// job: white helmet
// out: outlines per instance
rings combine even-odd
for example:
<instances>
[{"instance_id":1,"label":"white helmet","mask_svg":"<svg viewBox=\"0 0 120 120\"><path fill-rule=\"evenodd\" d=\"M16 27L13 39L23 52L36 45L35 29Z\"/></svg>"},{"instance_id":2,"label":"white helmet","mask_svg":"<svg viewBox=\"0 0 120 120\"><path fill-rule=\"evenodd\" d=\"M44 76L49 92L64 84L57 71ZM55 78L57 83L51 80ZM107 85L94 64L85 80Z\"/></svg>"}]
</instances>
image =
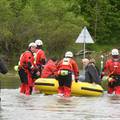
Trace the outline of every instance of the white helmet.
<instances>
[{"instance_id":1,"label":"white helmet","mask_svg":"<svg viewBox=\"0 0 120 120\"><path fill-rule=\"evenodd\" d=\"M33 42L32 41L29 45L29 47L37 47L35 43Z\"/></svg>"},{"instance_id":2,"label":"white helmet","mask_svg":"<svg viewBox=\"0 0 120 120\"><path fill-rule=\"evenodd\" d=\"M73 53L70 51L69 51L65 53L65 57L73 57Z\"/></svg>"},{"instance_id":3,"label":"white helmet","mask_svg":"<svg viewBox=\"0 0 120 120\"><path fill-rule=\"evenodd\" d=\"M43 45L43 44L42 40L39 39L35 41L35 44L41 46L39 45Z\"/></svg>"},{"instance_id":4,"label":"white helmet","mask_svg":"<svg viewBox=\"0 0 120 120\"><path fill-rule=\"evenodd\" d=\"M113 49L111 53L114 57L114 55L119 55L119 53L118 49Z\"/></svg>"}]
</instances>

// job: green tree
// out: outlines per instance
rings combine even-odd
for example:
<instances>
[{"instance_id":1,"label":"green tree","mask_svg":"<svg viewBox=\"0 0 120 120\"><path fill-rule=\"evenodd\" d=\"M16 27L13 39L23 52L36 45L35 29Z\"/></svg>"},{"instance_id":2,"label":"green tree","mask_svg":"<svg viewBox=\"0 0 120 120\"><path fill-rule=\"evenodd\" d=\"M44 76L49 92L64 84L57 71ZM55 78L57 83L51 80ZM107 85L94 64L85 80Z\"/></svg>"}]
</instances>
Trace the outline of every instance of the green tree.
<instances>
[{"instance_id":1,"label":"green tree","mask_svg":"<svg viewBox=\"0 0 120 120\"><path fill-rule=\"evenodd\" d=\"M82 27L88 23L85 21L83 16L76 16L73 12L69 11L69 2L68 2L64 0L57 1L55 0L49 0L40 1L42 2L32 0L32 4L35 12L37 15L40 22L40 36L43 40L45 43L49 52L48 54L54 54L63 55L64 52L69 49L69 50L71 49L74 42L75 42L76 36L78 36L80 31L81 31Z\"/></svg>"},{"instance_id":2,"label":"green tree","mask_svg":"<svg viewBox=\"0 0 120 120\"><path fill-rule=\"evenodd\" d=\"M120 4L119 0L77 0L75 1L71 0L72 4L71 5L71 11L74 11L75 14L79 16L80 15L82 14L85 18L89 24L88 28L94 37L95 41L99 44L105 44L103 43L109 44L118 43L119 38L118 31L120 28L120 23L119 19L118 19L120 15L120 11L119 8Z\"/></svg>"}]
</instances>

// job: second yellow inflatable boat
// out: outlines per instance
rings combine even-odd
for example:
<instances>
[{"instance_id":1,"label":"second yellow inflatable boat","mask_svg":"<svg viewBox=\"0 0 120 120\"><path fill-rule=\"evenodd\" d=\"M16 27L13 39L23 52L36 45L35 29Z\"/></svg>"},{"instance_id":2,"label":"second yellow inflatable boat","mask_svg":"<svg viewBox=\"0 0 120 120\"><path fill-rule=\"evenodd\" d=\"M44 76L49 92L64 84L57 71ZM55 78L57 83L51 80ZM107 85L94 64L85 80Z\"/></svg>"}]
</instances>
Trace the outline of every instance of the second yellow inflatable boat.
<instances>
[{"instance_id":1,"label":"second yellow inflatable boat","mask_svg":"<svg viewBox=\"0 0 120 120\"><path fill-rule=\"evenodd\" d=\"M77 82L77 83L73 81L72 84L71 94L74 96L99 96L103 94L103 89L100 85L96 84L93 84L85 82ZM35 83L35 88L41 92L47 94L57 94L58 82L56 79L50 78L40 78L36 80Z\"/></svg>"}]
</instances>

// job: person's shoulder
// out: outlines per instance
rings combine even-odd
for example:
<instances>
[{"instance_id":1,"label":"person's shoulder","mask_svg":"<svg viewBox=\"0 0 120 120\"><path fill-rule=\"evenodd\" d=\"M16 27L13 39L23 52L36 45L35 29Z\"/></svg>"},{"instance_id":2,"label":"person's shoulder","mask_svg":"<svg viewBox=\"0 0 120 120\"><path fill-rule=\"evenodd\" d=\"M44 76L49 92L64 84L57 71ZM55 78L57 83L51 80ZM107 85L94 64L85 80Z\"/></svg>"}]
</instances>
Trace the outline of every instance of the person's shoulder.
<instances>
[{"instance_id":1,"label":"person's shoulder","mask_svg":"<svg viewBox=\"0 0 120 120\"><path fill-rule=\"evenodd\" d=\"M25 51L23 54L23 56L27 57L31 57L32 58L34 56L32 52L30 51Z\"/></svg>"},{"instance_id":2,"label":"person's shoulder","mask_svg":"<svg viewBox=\"0 0 120 120\"><path fill-rule=\"evenodd\" d=\"M113 61L111 58L107 60L106 63L109 63Z\"/></svg>"},{"instance_id":3,"label":"person's shoulder","mask_svg":"<svg viewBox=\"0 0 120 120\"><path fill-rule=\"evenodd\" d=\"M43 53L44 53L44 50L40 49L38 49L38 52Z\"/></svg>"},{"instance_id":4,"label":"person's shoulder","mask_svg":"<svg viewBox=\"0 0 120 120\"><path fill-rule=\"evenodd\" d=\"M21 56L25 56L31 53L29 52L31 51L27 51L27 50L23 52L22 51Z\"/></svg>"},{"instance_id":5,"label":"person's shoulder","mask_svg":"<svg viewBox=\"0 0 120 120\"><path fill-rule=\"evenodd\" d=\"M63 59L62 59L57 63L60 64L63 62Z\"/></svg>"},{"instance_id":6,"label":"person's shoulder","mask_svg":"<svg viewBox=\"0 0 120 120\"><path fill-rule=\"evenodd\" d=\"M50 58L47 63L48 64L53 64L54 63Z\"/></svg>"},{"instance_id":7,"label":"person's shoulder","mask_svg":"<svg viewBox=\"0 0 120 120\"><path fill-rule=\"evenodd\" d=\"M74 62L75 64L76 62L76 60L74 58L70 58L70 61Z\"/></svg>"},{"instance_id":8,"label":"person's shoulder","mask_svg":"<svg viewBox=\"0 0 120 120\"><path fill-rule=\"evenodd\" d=\"M90 63L86 66L89 68L95 68L95 64L91 63Z\"/></svg>"},{"instance_id":9,"label":"person's shoulder","mask_svg":"<svg viewBox=\"0 0 120 120\"><path fill-rule=\"evenodd\" d=\"M94 63L88 63L88 66L94 66Z\"/></svg>"}]
</instances>

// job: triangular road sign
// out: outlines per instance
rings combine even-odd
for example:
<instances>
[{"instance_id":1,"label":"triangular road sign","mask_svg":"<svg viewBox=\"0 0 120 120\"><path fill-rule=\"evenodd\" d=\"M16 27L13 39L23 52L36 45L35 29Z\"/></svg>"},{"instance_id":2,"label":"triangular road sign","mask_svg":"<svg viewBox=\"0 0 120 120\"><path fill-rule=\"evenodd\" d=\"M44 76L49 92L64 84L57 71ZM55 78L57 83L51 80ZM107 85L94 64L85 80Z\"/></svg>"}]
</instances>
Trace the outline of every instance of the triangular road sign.
<instances>
[{"instance_id":1,"label":"triangular road sign","mask_svg":"<svg viewBox=\"0 0 120 120\"><path fill-rule=\"evenodd\" d=\"M94 43L94 42L91 36L86 27L84 27L82 31L79 35L76 41L74 42L77 43Z\"/></svg>"},{"instance_id":2,"label":"triangular road sign","mask_svg":"<svg viewBox=\"0 0 120 120\"><path fill-rule=\"evenodd\" d=\"M74 42L77 43L83 43L84 45L84 51L83 58L85 58L85 44L88 43L94 43L94 42L86 27L84 27L82 31L79 35L76 41Z\"/></svg>"}]
</instances>

